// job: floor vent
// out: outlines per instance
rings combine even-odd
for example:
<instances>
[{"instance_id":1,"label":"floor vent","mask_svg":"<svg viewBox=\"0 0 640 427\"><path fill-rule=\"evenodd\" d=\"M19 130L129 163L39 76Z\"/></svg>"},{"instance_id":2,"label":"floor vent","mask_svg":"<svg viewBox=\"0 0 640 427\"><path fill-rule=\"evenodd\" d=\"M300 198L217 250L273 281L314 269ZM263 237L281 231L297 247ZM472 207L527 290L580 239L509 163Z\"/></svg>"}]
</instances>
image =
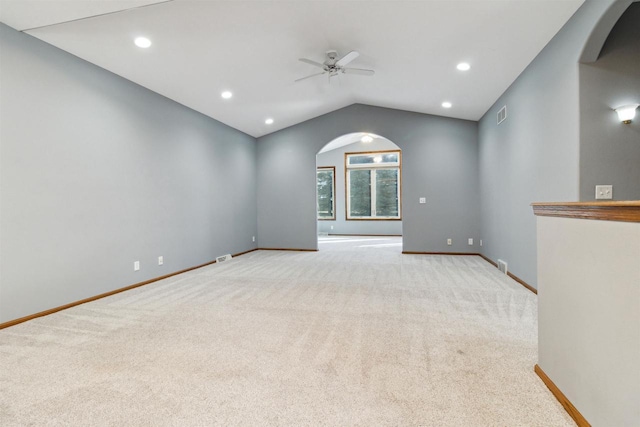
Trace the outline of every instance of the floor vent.
<instances>
[{"instance_id":1,"label":"floor vent","mask_svg":"<svg viewBox=\"0 0 640 427\"><path fill-rule=\"evenodd\" d=\"M507 262L499 259L497 261L498 269L505 274L507 274L508 273Z\"/></svg>"},{"instance_id":2,"label":"floor vent","mask_svg":"<svg viewBox=\"0 0 640 427\"><path fill-rule=\"evenodd\" d=\"M216 262L218 263L230 260L231 258L232 260L232 256L231 254L227 254L216 258Z\"/></svg>"},{"instance_id":3,"label":"floor vent","mask_svg":"<svg viewBox=\"0 0 640 427\"><path fill-rule=\"evenodd\" d=\"M498 125L502 123L507 117L507 109L505 104L498 112L497 115L497 123Z\"/></svg>"}]
</instances>

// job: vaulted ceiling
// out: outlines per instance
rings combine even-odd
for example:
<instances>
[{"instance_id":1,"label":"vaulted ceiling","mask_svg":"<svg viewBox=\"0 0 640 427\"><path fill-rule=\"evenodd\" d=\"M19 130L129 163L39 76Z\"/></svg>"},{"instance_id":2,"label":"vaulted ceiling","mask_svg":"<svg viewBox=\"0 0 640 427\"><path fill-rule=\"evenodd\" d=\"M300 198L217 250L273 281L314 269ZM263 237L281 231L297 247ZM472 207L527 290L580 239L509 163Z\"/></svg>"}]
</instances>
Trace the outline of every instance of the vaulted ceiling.
<instances>
[{"instance_id":1,"label":"vaulted ceiling","mask_svg":"<svg viewBox=\"0 0 640 427\"><path fill-rule=\"evenodd\" d=\"M546 0L306 1L111 0L0 0L0 21L244 132L257 137L355 103L361 103L477 121L542 49L585 0ZM322 63L326 51L333 49L342 55L354 49L361 54L348 66L376 70L373 76L342 74L330 79L325 74L298 82L294 80L322 70L297 60L304 57ZM146 49L138 48L132 41L139 36L150 38L152 45ZM467 71L458 71L455 65L466 61L472 68ZM221 97L222 91L232 91L230 100ZM444 101L452 103L451 109L441 107ZM264 122L268 117L275 121L269 125Z\"/></svg>"}]
</instances>

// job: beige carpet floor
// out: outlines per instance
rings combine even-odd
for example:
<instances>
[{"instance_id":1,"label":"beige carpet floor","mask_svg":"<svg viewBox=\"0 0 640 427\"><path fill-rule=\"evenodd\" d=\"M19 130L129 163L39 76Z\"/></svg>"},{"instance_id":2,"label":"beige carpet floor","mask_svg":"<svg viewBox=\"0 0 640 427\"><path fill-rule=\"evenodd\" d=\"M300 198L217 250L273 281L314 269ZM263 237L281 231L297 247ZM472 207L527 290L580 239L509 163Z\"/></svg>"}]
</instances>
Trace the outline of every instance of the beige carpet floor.
<instances>
[{"instance_id":1,"label":"beige carpet floor","mask_svg":"<svg viewBox=\"0 0 640 427\"><path fill-rule=\"evenodd\" d=\"M573 422L532 370L537 361L536 296L477 256L402 255L399 238L348 238L322 237L319 252L258 251L25 323L0 331L0 425L5 426L516 426L571 426Z\"/></svg>"}]
</instances>

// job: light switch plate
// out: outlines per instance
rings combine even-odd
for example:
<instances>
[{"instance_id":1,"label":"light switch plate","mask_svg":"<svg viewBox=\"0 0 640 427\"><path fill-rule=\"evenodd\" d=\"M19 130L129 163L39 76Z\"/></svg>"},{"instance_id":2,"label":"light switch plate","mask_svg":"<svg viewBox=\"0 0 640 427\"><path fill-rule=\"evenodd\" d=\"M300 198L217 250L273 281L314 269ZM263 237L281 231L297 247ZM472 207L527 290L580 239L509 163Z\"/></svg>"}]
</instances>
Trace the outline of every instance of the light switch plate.
<instances>
[{"instance_id":1,"label":"light switch plate","mask_svg":"<svg viewBox=\"0 0 640 427\"><path fill-rule=\"evenodd\" d=\"M613 193L613 186L611 185L596 185L595 190L595 198L598 199L612 199Z\"/></svg>"},{"instance_id":2,"label":"light switch plate","mask_svg":"<svg viewBox=\"0 0 640 427\"><path fill-rule=\"evenodd\" d=\"M424 197L420 197L419 199L419 203L421 204L425 204L426 202L426 198Z\"/></svg>"}]
</instances>

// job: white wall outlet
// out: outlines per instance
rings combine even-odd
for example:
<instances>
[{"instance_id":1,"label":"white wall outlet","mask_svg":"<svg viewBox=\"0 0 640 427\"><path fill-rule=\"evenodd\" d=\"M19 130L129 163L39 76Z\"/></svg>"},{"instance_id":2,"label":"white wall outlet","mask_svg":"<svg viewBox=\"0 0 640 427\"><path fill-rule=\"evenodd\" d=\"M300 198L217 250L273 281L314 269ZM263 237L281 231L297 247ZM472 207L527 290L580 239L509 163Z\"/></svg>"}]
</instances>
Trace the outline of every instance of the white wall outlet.
<instances>
[{"instance_id":1,"label":"white wall outlet","mask_svg":"<svg viewBox=\"0 0 640 427\"><path fill-rule=\"evenodd\" d=\"M163 265L163 256L159 256L158 259L158 265Z\"/></svg>"},{"instance_id":2,"label":"white wall outlet","mask_svg":"<svg viewBox=\"0 0 640 427\"><path fill-rule=\"evenodd\" d=\"M447 245L451 246L452 244L452 240L453 239L449 238L447 240Z\"/></svg>"},{"instance_id":3,"label":"white wall outlet","mask_svg":"<svg viewBox=\"0 0 640 427\"><path fill-rule=\"evenodd\" d=\"M134 271L139 271L140 269L140 261L135 261L134 264Z\"/></svg>"},{"instance_id":4,"label":"white wall outlet","mask_svg":"<svg viewBox=\"0 0 640 427\"><path fill-rule=\"evenodd\" d=\"M332 226L331 224L330 229L333 230L334 228L333 224Z\"/></svg>"},{"instance_id":5,"label":"white wall outlet","mask_svg":"<svg viewBox=\"0 0 640 427\"><path fill-rule=\"evenodd\" d=\"M473 245L473 238L469 238L468 241L468 245Z\"/></svg>"},{"instance_id":6,"label":"white wall outlet","mask_svg":"<svg viewBox=\"0 0 640 427\"><path fill-rule=\"evenodd\" d=\"M420 197L419 199L419 203L421 204L425 204L426 202L426 198L424 197Z\"/></svg>"},{"instance_id":7,"label":"white wall outlet","mask_svg":"<svg viewBox=\"0 0 640 427\"><path fill-rule=\"evenodd\" d=\"M255 236L252 236L252 242L255 242Z\"/></svg>"},{"instance_id":8,"label":"white wall outlet","mask_svg":"<svg viewBox=\"0 0 640 427\"><path fill-rule=\"evenodd\" d=\"M483 246L483 242L482 239L480 239L479 244L481 246Z\"/></svg>"},{"instance_id":9,"label":"white wall outlet","mask_svg":"<svg viewBox=\"0 0 640 427\"><path fill-rule=\"evenodd\" d=\"M598 199L612 199L613 191L613 186L611 185L596 185L595 190L595 198Z\"/></svg>"}]
</instances>

